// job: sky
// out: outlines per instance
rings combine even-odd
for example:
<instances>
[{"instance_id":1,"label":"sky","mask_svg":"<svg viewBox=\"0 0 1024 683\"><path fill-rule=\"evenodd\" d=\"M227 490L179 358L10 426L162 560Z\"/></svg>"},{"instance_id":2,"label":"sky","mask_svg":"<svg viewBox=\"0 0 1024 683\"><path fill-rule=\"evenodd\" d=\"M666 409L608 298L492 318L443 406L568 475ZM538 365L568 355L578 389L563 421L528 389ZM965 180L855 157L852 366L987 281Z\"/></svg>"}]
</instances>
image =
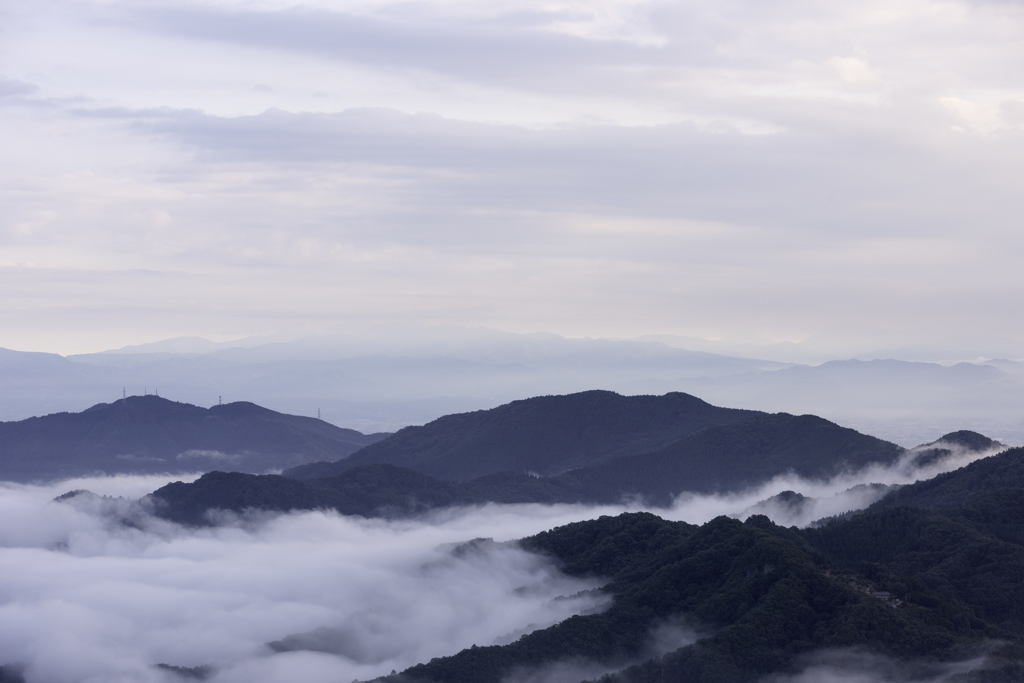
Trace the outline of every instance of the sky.
<instances>
[{"instance_id":1,"label":"sky","mask_svg":"<svg viewBox=\"0 0 1024 683\"><path fill-rule=\"evenodd\" d=\"M1016 257L1024 246L1024 6L1019 2L743 0L425 1L7 0L0 13L0 347L70 354L188 335L222 340L260 334L352 331L382 323L483 325L512 332L546 331L571 336L689 335L713 339L799 341L820 334L870 336L882 343L934 342L975 335L1024 340L1023 272Z\"/></svg>"}]
</instances>

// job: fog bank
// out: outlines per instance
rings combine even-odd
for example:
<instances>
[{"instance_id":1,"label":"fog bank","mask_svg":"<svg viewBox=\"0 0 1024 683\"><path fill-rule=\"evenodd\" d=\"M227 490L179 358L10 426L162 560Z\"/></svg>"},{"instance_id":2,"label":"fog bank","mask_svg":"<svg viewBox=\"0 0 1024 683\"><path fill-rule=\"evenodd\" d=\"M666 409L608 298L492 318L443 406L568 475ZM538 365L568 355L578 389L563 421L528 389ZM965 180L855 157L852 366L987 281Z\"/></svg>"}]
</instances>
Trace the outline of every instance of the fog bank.
<instances>
[{"instance_id":1,"label":"fog bank","mask_svg":"<svg viewBox=\"0 0 1024 683\"><path fill-rule=\"evenodd\" d=\"M151 667L158 663L189 667L214 664L213 682L333 681L371 678L477 644L489 645L602 605L602 598L586 591L598 587L598 581L569 579L558 573L551 561L500 543L582 517L582 509L542 510L537 506L462 511L429 520L387 522L320 513L251 517L215 529L188 530L144 516L135 518L136 529L118 524L113 516L50 501L60 487L3 486L0 490L0 510L4 520L0 544L0 662L21 664L30 683L174 680L174 675ZM324 628L336 630L338 654L305 651L276 653L266 643ZM152 490L157 481L120 478L73 482L77 487L113 493ZM454 545L485 535L495 538L495 543L477 543L453 553Z\"/></svg>"}]
</instances>

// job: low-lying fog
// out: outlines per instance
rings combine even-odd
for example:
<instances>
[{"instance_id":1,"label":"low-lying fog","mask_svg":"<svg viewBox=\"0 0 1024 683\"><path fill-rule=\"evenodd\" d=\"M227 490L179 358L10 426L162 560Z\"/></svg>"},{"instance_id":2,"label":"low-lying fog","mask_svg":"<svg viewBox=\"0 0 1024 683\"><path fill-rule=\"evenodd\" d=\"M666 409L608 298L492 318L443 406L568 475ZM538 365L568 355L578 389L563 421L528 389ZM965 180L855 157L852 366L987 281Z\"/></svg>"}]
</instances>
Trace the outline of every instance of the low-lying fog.
<instances>
[{"instance_id":1,"label":"low-lying fog","mask_svg":"<svg viewBox=\"0 0 1024 683\"><path fill-rule=\"evenodd\" d=\"M601 507L524 505L450 509L412 520L368 520L320 512L226 518L221 526L195 531L136 513L132 525L121 524L117 508L129 503L53 503L55 496L73 489L135 499L170 481L170 477L122 477L73 480L44 486L0 484L0 662L22 666L29 683L180 681L155 663L186 667L213 665L212 681L248 683L342 681L371 678L468 647L508 642L529 631L607 604L591 590L601 584L599 579L580 580L562 576L552 562L502 543L574 521L643 508L640 504ZM816 499L796 508L781 503L753 508L783 524L806 524L814 519L867 505L882 495L879 488L848 489L863 483L900 484L958 467L979 455L962 454L923 471L908 461L819 483L781 477L755 490L732 496L681 496L672 510L654 510L665 517L700 524L723 513L744 518L758 502L788 489ZM673 633L676 643L661 642L656 649L672 649L686 643L684 633ZM494 540L459 546L480 537Z\"/></svg>"}]
</instances>

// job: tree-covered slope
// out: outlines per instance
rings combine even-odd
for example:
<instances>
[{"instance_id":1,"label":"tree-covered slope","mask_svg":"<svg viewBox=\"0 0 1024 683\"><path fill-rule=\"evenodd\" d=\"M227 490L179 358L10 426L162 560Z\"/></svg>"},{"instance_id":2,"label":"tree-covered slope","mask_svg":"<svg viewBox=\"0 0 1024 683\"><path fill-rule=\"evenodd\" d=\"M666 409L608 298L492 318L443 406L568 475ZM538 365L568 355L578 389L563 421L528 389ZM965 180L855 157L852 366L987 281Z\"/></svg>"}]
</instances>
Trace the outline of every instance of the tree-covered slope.
<instances>
[{"instance_id":1,"label":"tree-covered slope","mask_svg":"<svg viewBox=\"0 0 1024 683\"><path fill-rule=\"evenodd\" d=\"M718 408L688 394L670 393L663 396L624 396L608 391L589 391L570 395L537 397L513 402L493 409L445 416L420 427L408 427L342 461L301 467L285 472L288 477L305 478L332 476L359 464L384 463L395 464L448 480L466 480L503 471L533 472L545 476L623 456L655 450L706 427L731 423L759 414L753 411Z\"/></svg>"},{"instance_id":2,"label":"tree-covered slope","mask_svg":"<svg viewBox=\"0 0 1024 683\"><path fill-rule=\"evenodd\" d=\"M520 472L496 472L467 481L448 481L406 468L383 463L352 467L335 476L294 481L296 485L286 487L271 477L224 478L217 487L207 487L207 477L194 484L176 484L173 498L159 491L154 495L167 497L166 516L176 519L201 520L202 507L240 512L247 507L276 511L330 508L346 514L389 516L416 514L436 507L493 503L614 503L637 495L654 505L667 505L684 490L703 493L737 491L788 472L818 480L871 464L892 464L906 452L897 446L844 428L814 416L756 415L733 424L706 428L655 452L613 459L592 467L579 468L553 477L539 477ZM231 494L231 481L262 491L259 497L251 500ZM345 498L325 497L324 489L345 494ZM305 500L300 492L310 492Z\"/></svg>"},{"instance_id":3,"label":"tree-covered slope","mask_svg":"<svg viewBox=\"0 0 1024 683\"><path fill-rule=\"evenodd\" d=\"M448 480L465 481L500 472L538 473L560 488L576 491L581 500L615 502L628 495L639 495L656 504L666 504L680 492L733 492L790 472L809 478L825 478L872 464L891 465L906 452L903 448L816 417L720 409L686 394L626 397L603 390L563 396L549 396L514 402L492 410L448 416L423 426L405 429L338 462L310 464L285 471L285 476L307 479L332 477L360 464L389 463Z\"/></svg>"},{"instance_id":4,"label":"tree-covered slope","mask_svg":"<svg viewBox=\"0 0 1024 683\"><path fill-rule=\"evenodd\" d=\"M806 478L821 479L832 477L845 470L856 470L871 464L891 465L905 452L901 447L809 415L795 416L782 413L757 415L735 423L707 428L653 452L619 458L597 465L572 471L555 478L585 492L589 498L607 502L618 501L626 494L639 494L652 503L666 505L682 491L723 492L740 490L790 472Z\"/></svg>"},{"instance_id":5,"label":"tree-covered slope","mask_svg":"<svg viewBox=\"0 0 1024 683\"><path fill-rule=\"evenodd\" d=\"M448 482L407 469L385 464L372 464L353 468L336 477L305 481L274 475L257 475L241 473L209 472L193 483L173 482L147 496L156 515L176 522L193 525L205 525L212 522L206 513L210 510L222 510L239 513L251 510L274 512L321 509L334 510L342 514L369 517L392 517L412 515L443 507L489 503L555 503L582 502L581 494L557 483L519 473L502 473L485 476L469 482Z\"/></svg>"},{"instance_id":6,"label":"tree-covered slope","mask_svg":"<svg viewBox=\"0 0 1024 683\"><path fill-rule=\"evenodd\" d=\"M802 532L815 547L841 566L864 570L897 597L924 604L961 603L971 609L953 620L960 627L980 628L991 638L1024 638L1024 546L1000 539L984 526L970 523L962 516L974 514L970 507L950 516L924 510L899 507L880 510L820 529ZM1024 502L1024 491L1017 490L999 503L1018 509ZM983 505L991 505L993 501L977 501Z\"/></svg>"},{"instance_id":7,"label":"tree-covered slope","mask_svg":"<svg viewBox=\"0 0 1024 683\"><path fill-rule=\"evenodd\" d=\"M891 493L873 505L873 509L885 507L902 506L930 509L947 509L963 506L981 494L1007 488L1024 488L1024 448L1017 447L974 462L954 471L938 475L934 478L903 487Z\"/></svg>"},{"instance_id":8,"label":"tree-covered slope","mask_svg":"<svg viewBox=\"0 0 1024 683\"><path fill-rule=\"evenodd\" d=\"M13 422L0 422L0 479L18 481L49 480L100 472L111 473L181 472L228 467L246 472L260 472L328 458L342 458L388 435L366 435L312 418L283 414L245 402L214 406L208 409L149 395L128 397L109 404L99 404L79 413L60 413Z\"/></svg>"},{"instance_id":9,"label":"tree-covered slope","mask_svg":"<svg viewBox=\"0 0 1024 683\"><path fill-rule=\"evenodd\" d=\"M519 472L496 472L467 481L447 481L406 468L383 463L356 466L332 477L293 481L286 487L278 477L218 477L218 487L210 486L211 474L193 484L174 484L173 488L155 492L154 496L166 499L165 517L194 521L202 518L200 507L241 511L247 507L277 511L331 508L343 513L369 516L414 514L431 508L488 503L614 503L636 494L656 505L667 505L681 492L735 491L791 471L810 478L827 478L846 468L857 468L873 462L890 464L904 452L898 446L843 428L814 416L758 415L735 424L707 428L655 453L617 458L597 466L577 469L554 477L538 477ZM261 494L253 499L237 496L230 489L232 482ZM323 490L345 493L343 498L329 497Z\"/></svg>"},{"instance_id":10,"label":"tree-covered slope","mask_svg":"<svg viewBox=\"0 0 1024 683\"><path fill-rule=\"evenodd\" d=\"M790 671L801 656L826 649L853 648L895 658L938 661L968 657L994 636L1019 647L1020 631L1005 624L1012 610L986 611L985 594L951 592L928 584L928 562L889 568L877 563L864 565L862 574L832 559L825 537L773 526L764 516L743 522L721 517L700 527L666 521L649 514L636 513L572 524L522 540L522 547L556 556L567 574L607 576L611 581L605 588L615 599L604 613L573 617L552 627L535 631L506 646L476 647L413 667L387 680L456 683L497 683L514 674L527 675L558 663L585 661L612 670L608 680L623 683L662 683L666 681L755 681L769 673ZM933 541L955 559L978 543L999 546L1009 567L1024 568L1024 561L1003 543L951 520L949 535ZM659 625L681 617L696 630L698 639L660 656L649 656L651 634ZM990 679L1021 674L1019 651L1007 646L991 661L1003 669L989 671ZM827 530L836 545L844 547L863 534L859 528L843 522ZM902 591L899 607L868 594L868 588ZM908 530L895 556L912 552L914 529ZM1011 584L1013 571L1007 571L992 580Z\"/></svg>"}]
</instances>

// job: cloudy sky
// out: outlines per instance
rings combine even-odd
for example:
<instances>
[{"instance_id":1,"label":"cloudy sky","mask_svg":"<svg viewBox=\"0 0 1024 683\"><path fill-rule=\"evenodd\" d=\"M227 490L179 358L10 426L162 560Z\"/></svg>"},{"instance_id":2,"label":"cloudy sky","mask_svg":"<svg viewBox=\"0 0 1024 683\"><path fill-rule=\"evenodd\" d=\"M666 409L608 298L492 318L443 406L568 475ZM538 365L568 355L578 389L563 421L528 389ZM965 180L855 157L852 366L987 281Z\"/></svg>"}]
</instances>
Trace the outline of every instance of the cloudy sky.
<instances>
[{"instance_id":1,"label":"cloudy sky","mask_svg":"<svg viewBox=\"0 0 1024 683\"><path fill-rule=\"evenodd\" d=\"M73 353L190 334L216 339L277 332L359 329L381 322L472 324L519 332L543 330L579 337L672 333L714 338L800 340L824 330L865 330L900 342L976 334L1024 339L1023 271L1017 258L1024 246L1024 4L1013 2L749 0L425 1L291 0L7 0L0 13L0 347Z\"/></svg>"}]
</instances>

